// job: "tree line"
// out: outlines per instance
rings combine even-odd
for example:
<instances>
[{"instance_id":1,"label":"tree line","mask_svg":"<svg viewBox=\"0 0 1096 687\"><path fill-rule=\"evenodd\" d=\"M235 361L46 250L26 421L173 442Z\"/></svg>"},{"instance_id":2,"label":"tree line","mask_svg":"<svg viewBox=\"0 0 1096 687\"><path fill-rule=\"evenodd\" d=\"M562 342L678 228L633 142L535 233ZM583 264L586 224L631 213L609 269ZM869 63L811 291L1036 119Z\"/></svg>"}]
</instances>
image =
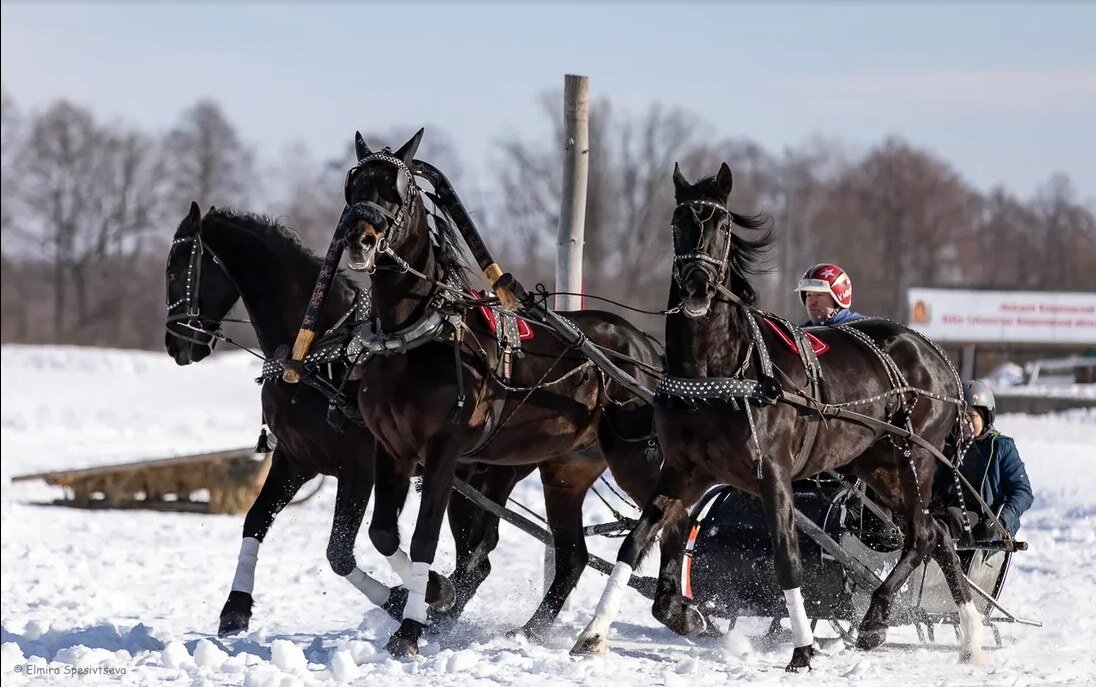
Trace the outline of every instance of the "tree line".
<instances>
[{"instance_id":1,"label":"tree line","mask_svg":"<svg viewBox=\"0 0 1096 687\"><path fill-rule=\"evenodd\" d=\"M736 175L731 204L739 213L768 213L779 240L767 261L771 271L759 278L763 307L799 318L800 305L791 290L805 268L819 262L838 262L852 275L856 309L902 320L906 317L905 291L909 286L956 286L1013 289L1096 290L1096 213L1064 174L1051 174L1033 195L1022 198L1004 186L980 191L940 156L894 136L861 151L834 139L818 138L774 152L747 138L720 138L712 127L687 111L656 104L636 114L619 110L606 98L591 106L591 146L585 254L585 291L652 310L665 306L671 254L669 219L673 204L670 174L676 161L691 180L713 173L725 159ZM83 106L62 100L26 113L4 89L2 108L2 340L6 343L59 343L156 349L162 346L165 302L164 265L170 240L192 199L202 207L228 206L275 216L301 233L307 245L322 251L343 206L342 176L353 161L351 146L318 158L302 144L288 145L277 159L264 159L215 101L201 101L186 109L165 132L144 131L122 121L103 121ZM551 285L562 180L561 94L545 94L540 133L497 140L490 179L464 174L450 138L433 128L418 155L445 171L473 211L498 257L527 282ZM402 142L412 126L367 135L370 141ZM630 314L639 323L661 336L660 320ZM590 299L588 307L611 307Z\"/></svg>"}]
</instances>

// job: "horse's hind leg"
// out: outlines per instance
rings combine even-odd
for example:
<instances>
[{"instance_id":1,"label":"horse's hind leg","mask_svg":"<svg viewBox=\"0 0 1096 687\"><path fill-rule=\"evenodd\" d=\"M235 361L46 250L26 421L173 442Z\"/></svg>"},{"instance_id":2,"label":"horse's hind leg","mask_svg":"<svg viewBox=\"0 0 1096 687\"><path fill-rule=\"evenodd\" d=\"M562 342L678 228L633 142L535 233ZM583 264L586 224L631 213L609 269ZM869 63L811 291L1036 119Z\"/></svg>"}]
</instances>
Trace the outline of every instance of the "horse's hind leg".
<instances>
[{"instance_id":1,"label":"horse's hind leg","mask_svg":"<svg viewBox=\"0 0 1096 687\"><path fill-rule=\"evenodd\" d=\"M575 654L604 653L608 647L607 639L609 630L619 610L621 594L641 556L654 541L664 517L687 502L693 502L706 485L695 479L696 472L692 467L683 470L664 463L657 487L645 507L637 524L623 542L619 550L616 563L597 606L594 617L577 640L570 653Z\"/></svg>"},{"instance_id":2,"label":"horse's hind leg","mask_svg":"<svg viewBox=\"0 0 1096 687\"><path fill-rule=\"evenodd\" d=\"M367 464L347 464L340 473L331 534L327 550L327 558L334 572L338 575L346 578L348 582L361 592L375 605L385 607L391 595L389 588L360 569L357 565L353 550L368 503L373 485L373 461L371 455Z\"/></svg>"},{"instance_id":3,"label":"horse's hind leg","mask_svg":"<svg viewBox=\"0 0 1096 687\"><path fill-rule=\"evenodd\" d=\"M302 471L285 448L277 447L273 454L270 470L258 495L245 517L243 528L243 536L236 570L228 598L221 612L217 636L224 637L247 630L252 613L254 577L259 548L278 513L287 505L302 486L316 475L316 471Z\"/></svg>"},{"instance_id":4,"label":"horse's hind leg","mask_svg":"<svg viewBox=\"0 0 1096 687\"><path fill-rule=\"evenodd\" d=\"M456 548L456 567L450 578L455 590L456 596L452 607L443 614L433 614L434 624L454 620L460 615L479 587L491 572L490 554L498 544L498 517L480 508L458 492L454 491L451 496L448 508L448 517ZM497 466L479 466L478 471L466 480L470 487L476 489L496 504L504 505L515 485L532 470L527 467Z\"/></svg>"},{"instance_id":5,"label":"horse's hind leg","mask_svg":"<svg viewBox=\"0 0 1096 687\"><path fill-rule=\"evenodd\" d=\"M936 543L932 550L932 556L943 572L949 588L958 609L962 639L961 660L981 665L986 662L982 649L983 633L983 620L973 603L969 587L963 576L962 568L952 540L946 526L933 520L936 532Z\"/></svg>"},{"instance_id":6,"label":"horse's hind leg","mask_svg":"<svg viewBox=\"0 0 1096 687\"><path fill-rule=\"evenodd\" d=\"M906 525L904 547L897 563L880 586L873 592L870 606L858 629L857 648L871 650L885 641L893 597L912 573L927 557L936 543L936 528L926 509L932 477L930 457L927 461L918 448L917 453L917 475L908 458L896 453L897 467L887 471L881 471L865 476L880 493L889 496L888 501L901 504L901 509ZM893 484L893 475L896 470L898 478L898 489L886 489L888 482ZM890 480L883 476L883 472L889 472Z\"/></svg>"},{"instance_id":7,"label":"horse's hind leg","mask_svg":"<svg viewBox=\"0 0 1096 687\"><path fill-rule=\"evenodd\" d=\"M558 616L563 606L585 569L589 558L583 531L582 506L590 487L605 468L601 460L586 462L573 457L567 457L540 466L544 491L547 519L553 538L554 574L542 600L535 612L520 631L534 641L540 641Z\"/></svg>"}]
</instances>

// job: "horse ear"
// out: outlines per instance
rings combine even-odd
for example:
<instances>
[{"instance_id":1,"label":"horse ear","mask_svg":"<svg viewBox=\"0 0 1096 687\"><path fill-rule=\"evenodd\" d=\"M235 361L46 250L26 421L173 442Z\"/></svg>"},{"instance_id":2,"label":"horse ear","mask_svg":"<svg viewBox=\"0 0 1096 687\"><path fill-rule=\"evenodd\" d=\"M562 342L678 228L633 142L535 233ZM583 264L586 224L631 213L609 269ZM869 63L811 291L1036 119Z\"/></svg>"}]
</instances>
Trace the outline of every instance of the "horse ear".
<instances>
[{"instance_id":1,"label":"horse ear","mask_svg":"<svg viewBox=\"0 0 1096 687\"><path fill-rule=\"evenodd\" d=\"M410 166L414 158L425 130L421 127L416 134L395 153L395 156L404 161L404 163Z\"/></svg>"},{"instance_id":2,"label":"horse ear","mask_svg":"<svg viewBox=\"0 0 1096 687\"><path fill-rule=\"evenodd\" d=\"M355 149L357 158L359 161L372 154L372 152L369 148L360 132L355 132Z\"/></svg>"},{"instance_id":3,"label":"horse ear","mask_svg":"<svg viewBox=\"0 0 1096 687\"><path fill-rule=\"evenodd\" d=\"M185 224L188 234L195 234L199 233L201 228L202 216L200 208L196 201L192 201Z\"/></svg>"},{"instance_id":4,"label":"horse ear","mask_svg":"<svg viewBox=\"0 0 1096 687\"><path fill-rule=\"evenodd\" d=\"M731 171L726 162L723 162L718 172L716 180L717 184L717 188L722 197L728 198L733 186L733 179Z\"/></svg>"},{"instance_id":5,"label":"horse ear","mask_svg":"<svg viewBox=\"0 0 1096 687\"><path fill-rule=\"evenodd\" d=\"M680 192L691 187L691 185L680 170L679 164L676 161L673 174L673 180L676 192Z\"/></svg>"}]
</instances>

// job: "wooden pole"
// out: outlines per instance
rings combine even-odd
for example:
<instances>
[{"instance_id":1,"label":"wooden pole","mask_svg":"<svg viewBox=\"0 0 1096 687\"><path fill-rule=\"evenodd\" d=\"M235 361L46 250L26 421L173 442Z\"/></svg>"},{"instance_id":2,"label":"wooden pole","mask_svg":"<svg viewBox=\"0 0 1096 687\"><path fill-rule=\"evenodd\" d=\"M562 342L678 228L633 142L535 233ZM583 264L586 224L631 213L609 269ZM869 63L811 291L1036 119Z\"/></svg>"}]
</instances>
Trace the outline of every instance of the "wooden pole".
<instances>
[{"instance_id":1,"label":"wooden pole","mask_svg":"<svg viewBox=\"0 0 1096 687\"><path fill-rule=\"evenodd\" d=\"M565 75L564 106L564 166L560 221L559 225L556 276L556 290L580 294L582 290L582 263L589 163L588 77L575 75ZM556 295L555 308L559 310L576 310L582 308L582 296Z\"/></svg>"}]
</instances>

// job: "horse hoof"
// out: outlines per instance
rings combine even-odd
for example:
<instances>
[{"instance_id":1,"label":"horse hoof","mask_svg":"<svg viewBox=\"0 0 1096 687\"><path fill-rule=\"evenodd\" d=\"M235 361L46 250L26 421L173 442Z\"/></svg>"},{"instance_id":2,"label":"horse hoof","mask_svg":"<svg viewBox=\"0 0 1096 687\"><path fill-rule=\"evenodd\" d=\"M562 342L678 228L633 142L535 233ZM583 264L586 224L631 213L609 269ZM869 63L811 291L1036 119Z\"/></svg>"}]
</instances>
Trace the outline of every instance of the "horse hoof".
<instances>
[{"instance_id":1,"label":"horse hoof","mask_svg":"<svg viewBox=\"0 0 1096 687\"><path fill-rule=\"evenodd\" d=\"M861 626L857 632L856 648L863 650L872 650L884 643L886 636L886 628L869 628Z\"/></svg>"},{"instance_id":2,"label":"horse hoof","mask_svg":"<svg viewBox=\"0 0 1096 687\"><path fill-rule=\"evenodd\" d=\"M223 638L247 631L249 627L249 616L241 613L234 612L221 616L218 629L217 636Z\"/></svg>"},{"instance_id":3,"label":"horse hoof","mask_svg":"<svg viewBox=\"0 0 1096 687\"><path fill-rule=\"evenodd\" d=\"M810 662L814 655L813 646L795 647L793 651L793 656L790 662L785 668L786 672L793 673L797 673L804 670L811 671L811 666Z\"/></svg>"},{"instance_id":4,"label":"horse hoof","mask_svg":"<svg viewBox=\"0 0 1096 687\"><path fill-rule=\"evenodd\" d=\"M218 637L225 637L246 631L249 627L249 621L252 614L253 599L251 595L245 592L232 591L221 611L218 632Z\"/></svg>"},{"instance_id":5,"label":"horse hoof","mask_svg":"<svg viewBox=\"0 0 1096 687\"><path fill-rule=\"evenodd\" d=\"M608 650L608 643L606 637L599 634L587 635L583 634L578 640L574 646L570 651L571 655L588 655L605 654Z\"/></svg>"},{"instance_id":6,"label":"horse hoof","mask_svg":"<svg viewBox=\"0 0 1096 687\"><path fill-rule=\"evenodd\" d=\"M393 658L410 658L418 655L419 653L417 642L413 641L393 635L387 643L385 649Z\"/></svg>"},{"instance_id":7,"label":"horse hoof","mask_svg":"<svg viewBox=\"0 0 1096 687\"><path fill-rule=\"evenodd\" d=\"M507 638L519 641L526 641L533 644L541 645L545 645L545 634L542 629L534 628L527 625L523 627L511 630L506 633Z\"/></svg>"},{"instance_id":8,"label":"horse hoof","mask_svg":"<svg viewBox=\"0 0 1096 687\"><path fill-rule=\"evenodd\" d=\"M704 615L696 605L692 604L688 604L684 608L682 623L679 634L685 637L697 637L703 635L709 627L709 623Z\"/></svg>"},{"instance_id":9,"label":"horse hoof","mask_svg":"<svg viewBox=\"0 0 1096 687\"><path fill-rule=\"evenodd\" d=\"M412 619L404 619L399 627L386 644L386 651L395 658L405 658L418 655L418 642L425 626L421 623Z\"/></svg>"},{"instance_id":10,"label":"horse hoof","mask_svg":"<svg viewBox=\"0 0 1096 687\"><path fill-rule=\"evenodd\" d=\"M681 602L678 606L678 613L655 610L654 615L667 627L680 636L693 638L707 635L711 629L716 635L721 634L711 626L706 617L697 605L686 601L682 598Z\"/></svg>"},{"instance_id":11,"label":"horse hoof","mask_svg":"<svg viewBox=\"0 0 1096 687\"><path fill-rule=\"evenodd\" d=\"M983 667L988 665L988 661L984 652L980 650L973 652L964 650L960 652L960 663Z\"/></svg>"},{"instance_id":12,"label":"horse hoof","mask_svg":"<svg viewBox=\"0 0 1096 687\"><path fill-rule=\"evenodd\" d=\"M426 594L426 601L431 608L437 611L446 611L453 607L456 597L455 588L449 578L433 571L430 571Z\"/></svg>"}]
</instances>

